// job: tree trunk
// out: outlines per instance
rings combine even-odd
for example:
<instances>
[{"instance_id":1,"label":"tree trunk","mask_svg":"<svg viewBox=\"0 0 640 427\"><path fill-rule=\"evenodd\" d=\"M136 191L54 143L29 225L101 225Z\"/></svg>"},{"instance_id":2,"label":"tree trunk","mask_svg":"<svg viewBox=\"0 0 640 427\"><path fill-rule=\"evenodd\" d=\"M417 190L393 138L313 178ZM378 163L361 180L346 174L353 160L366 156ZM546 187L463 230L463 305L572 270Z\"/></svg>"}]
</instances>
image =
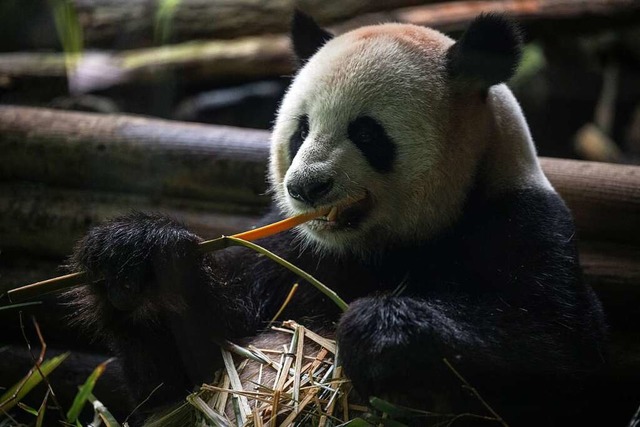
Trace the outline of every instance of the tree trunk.
<instances>
[{"instance_id":1,"label":"tree trunk","mask_svg":"<svg viewBox=\"0 0 640 427\"><path fill-rule=\"evenodd\" d=\"M155 199L170 197L218 202L223 211L246 212L257 212L269 202L265 194L265 165L268 152L269 132L255 130L142 118L133 116L80 113L22 107L0 106L0 150L3 159L0 165L0 180L45 183L52 186L98 191L115 191L123 193L139 193Z\"/></svg>"},{"instance_id":2,"label":"tree trunk","mask_svg":"<svg viewBox=\"0 0 640 427\"><path fill-rule=\"evenodd\" d=\"M287 75L294 71L288 37L281 34L254 35L264 32L275 33L287 32L290 0L258 3L269 6L238 11L257 0L234 1L218 1L190 0L181 3L175 17L174 29L180 41L217 37L222 34L228 37L243 36L233 40L193 41L188 43L143 49L135 49L119 52L87 52L68 79L73 92L87 92L129 82L142 82L166 78L165 72L180 73L181 79L196 81L211 79L244 79ZM383 2L353 2L351 8L340 9L345 2L309 0L309 11L322 21L329 22L370 10L387 9L384 13L366 14L342 23L334 28L338 33L363 25L384 22L406 22L448 31L460 30L480 12L507 12L522 22L528 35L544 35L550 33L556 38L559 31L590 31L637 22L640 17L640 2L633 0L512 0L448 2L390 10L394 7L423 2L407 0ZM112 43L101 42L113 50L113 37L128 38L121 48L148 46L149 42L138 44L126 36L149 32L154 14L147 9L158 3L146 1L102 0L97 7L94 0L76 0L83 25L94 25L101 30L94 33L108 38ZM61 54L15 53L0 55L0 75L9 81L37 77L66 77L65 60ZM95 42L91 32L84 31L89 42ZM145 17L138 19L131 18L140 15ZM270 14L273 9L280 12Z\"/></svg>"},{"instance_id":3,"label":"tree trunk","mask_svg":"<svg viewBox=\"0 0 640 427\"><path fill-rule=\"evenodd\" d=\"M206 201L215 205L218 212L256 214L268 204L265 182L269 132L228 127L185 123L118 115L77 113L22 107L0 106L0 151L4 154L0 169L0 180L43 183L49 186L83 190L141 194L152 200L177 198ZM573 211L581 237L587 240L638 243L640 239L640 167L548 158L542 160L543 169Z\"/></svg>"},{"instance_id":4,"label":"tree trunk","mask_svg":"<svg viewBox=\"0 0 640 427\"><path fill-rule=\"evenodd\" d=\"M89 227L99 224L110 218L136 211L151 212L170 216L188 225L195 232L206 239L238 233L249 229L257 224L260 216L240 213L223 212L230 207L191 199L184 199L84 190L73 190L50 187L43 185L24 185L17 183L0 183L0 232L3 253L16 253L63 258L69 255L76 241L84 235Z\"/></svg>"}]
</instances>

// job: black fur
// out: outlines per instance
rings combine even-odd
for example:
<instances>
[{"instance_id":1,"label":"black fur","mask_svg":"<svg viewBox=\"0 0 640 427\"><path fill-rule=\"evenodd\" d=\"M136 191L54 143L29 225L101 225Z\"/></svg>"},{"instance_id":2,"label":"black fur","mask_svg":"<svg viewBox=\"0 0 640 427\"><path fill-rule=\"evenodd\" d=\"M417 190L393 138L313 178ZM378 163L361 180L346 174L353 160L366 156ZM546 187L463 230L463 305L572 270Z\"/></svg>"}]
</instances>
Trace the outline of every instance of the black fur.
<instances>
[{"instance_id":1,"label":"black fur","mask_svg":"<svg viewBox=\"0 0 640 427\"><path fill-rule=\"evenodd\" d=\"M295 8L291 25L291 39L298 66L301 66L327 42L333 38L333 35L319 26L310 16Z\"/></svg>"},{"instance_id":2,"label":"black fur","mask_svg":"<svg viewBox=\"0 0 640 427\"><path fill-rule=\"evenodd\" d=\"M348 127L348 137L364 155L370 165L377 171L383 173L391 171L394 163L396 152L396 146L386 132L383 126L373 118L369 116L362 116L350 123Z\"/></svg>"},{"instance_id":3,"label":"black fur","mask_svg":"<svg viewBox=\"0 0 640 427\"><path fill-rule=\"evenodd\" d=\"M582 284L573 237L574 231L569 212L555 193L528 190L485 201L471 197L459 223L435 239L421 244L380 250L372 260L350 255L318 258L311 250L299 251L293 231L259 242L317 277L352 304L338 325L338 339L344 366L361 396L378 395L429 409L430 396L448 396L451 410L468 410L456 379L441 361L444 356L493 403L500 414L517 425L547 422L546 418L571 409L567 399L558 392L573 391L581 375L601 364L601 345L604 335L601 308L592 291ZM107 276L107 290L101 284L87 285L73 301L80 308L79 321L90 322L99 335L107 338L122 360L136 400L142 399L162 381L164 394L154 396L153 406L183 398L189 386L208 380L218 357L214 342L223 338L236 339L257 334L279 307L296 278L286 270L245 249L231 248L202 257L193 250L198 239L178 224L159 217L136 214L94 229L77 247L73 260L73 268ZM338 309L312 286L303 283L282 316L303 322L312 327L326 327L340 318ZM393 293L401 284L404 290L398 295Z\"/></svg>"},{"instance_id":4,"label":"black fur","mask_svg":"<svg viewBox=\"0 0 640 427\"><path fill-rule=\"evenodd\" d=\"M484 89L490 86L507 81L512 77L520 61L522 48L522 37L517 26L503 15L495 14L484 14L474 19L462 36L447 52L448 70L450 77L478 84Z\"/></svg>"},{"instance_id":5,"label":"black fur","mask_svg":"<svg viewBox=\"0 0 640 427\"><path fill-rule=\"evenodd\" d=\"M292 161L299 150L304 141L307 137L309 132L309 120L307 115L302 115L298 120L298 125L295 132L291 136L289 142L289 156L290 162Z\"/></svg>"}]
</instances>

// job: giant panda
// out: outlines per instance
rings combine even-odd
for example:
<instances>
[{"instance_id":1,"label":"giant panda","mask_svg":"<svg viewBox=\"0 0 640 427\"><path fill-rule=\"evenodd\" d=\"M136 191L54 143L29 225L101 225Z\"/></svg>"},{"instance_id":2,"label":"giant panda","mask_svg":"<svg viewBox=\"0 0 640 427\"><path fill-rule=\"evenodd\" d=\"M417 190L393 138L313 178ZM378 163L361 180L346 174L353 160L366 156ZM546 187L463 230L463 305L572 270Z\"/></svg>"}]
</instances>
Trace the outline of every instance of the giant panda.
<instances>
[{"instance_id":1,"label":"giant panda","mask_svg":"<svg viewBox=\"0 0 640 427\"><path fill-rule=\"evenodd\" d=\"M351 304L344 314L314 288L303 283L281 317L295 319L312 328L334 331L345 371L361 398L376 396L425 410L436 404L455 412L466 397L442 361L447 358L505 419L518 425L551 425L574 416L578 410L566 402L575 397L583 378L602 364L605 326L599 300L582 281L571 214L541 170L524 114L505 82L512 76L521 56L521 39L517 28L503 16L488 13L475 19L457 42L433 29L394 23L366 26L335 37L301 12L294 13L291 41L300 67L281 104L272 133L268 178L273 204L263 223L325 207L332 213L259 243L320 279ZM180 400L195 385L209 379L220 358L215 341L258 338L298 277L243 247L202 255L195 249L201 238L171 218L134 212L92 229L78 244L71 259L72 269L105 278L104 283L87 285L70 293L76 321L107 342L122 361L132 399L142 401L160 382L164 385L152 395L152 409Z\"/></svg>"}]
</instances>

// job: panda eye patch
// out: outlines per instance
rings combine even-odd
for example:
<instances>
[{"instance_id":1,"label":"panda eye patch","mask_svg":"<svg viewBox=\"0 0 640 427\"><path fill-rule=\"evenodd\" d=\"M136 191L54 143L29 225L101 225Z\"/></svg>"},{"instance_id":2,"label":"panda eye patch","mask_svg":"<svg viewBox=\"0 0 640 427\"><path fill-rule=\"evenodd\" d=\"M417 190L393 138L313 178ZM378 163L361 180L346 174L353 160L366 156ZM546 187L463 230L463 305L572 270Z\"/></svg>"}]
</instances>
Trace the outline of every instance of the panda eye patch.
<instances>
[{"instance_id":1,"label":"panda eye patch","mask_svg":"<svg viewBox=\"0 0 640 427\"><path fill-rule=\"evenodd\" d=\"M361 116L350 123L348 127L348 137L363 154L366 159L373 168L380 172L387 172L391 171L395 157L396 151L395 145L381 124L373 118L368 116Z\"/></svg>"},{"instance_id":2,"label":"panda eye patch","mask_svg":"<svg viewBox=\"0 0 640 427\"><path fill-rule=\"evenodd\" d=\"M297 129L292 135L289 141L289 154L290 160L291 162L299 150L302 144L307 137L309 133L309 121L307 115L304 115L299 118L298 125Z\"/></svg>"}]
</instances>

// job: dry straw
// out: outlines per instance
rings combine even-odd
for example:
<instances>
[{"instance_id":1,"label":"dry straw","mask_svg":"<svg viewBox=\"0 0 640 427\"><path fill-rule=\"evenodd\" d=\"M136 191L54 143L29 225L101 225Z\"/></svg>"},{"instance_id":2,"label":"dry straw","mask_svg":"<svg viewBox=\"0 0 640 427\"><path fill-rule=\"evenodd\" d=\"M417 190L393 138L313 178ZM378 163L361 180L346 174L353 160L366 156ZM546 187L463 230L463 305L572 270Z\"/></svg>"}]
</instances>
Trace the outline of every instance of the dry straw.
<instances>
[{"instance_id":1,"label":"dry straw","mask_svg":"<svg viewBox=\"0 0 640 427\"><path fill-rule=\"evenodd\" d=\"M292 321L286 321L270 329L288 344L279 349L269 348L243 347L227 342L221 348L225 368L219 372L212 383L202 385L199 391L189 396L185 405L163 416L156 416L146 427L171 426L186 422L198 425L261 427L274 426L300 426L311 425L321 427L340 425L367 411L366 406L350 403L348 398L352 386L343 375L340 366L336 366L336 348L335 341L321 336Z\"/></svg>"}]
</instances>

